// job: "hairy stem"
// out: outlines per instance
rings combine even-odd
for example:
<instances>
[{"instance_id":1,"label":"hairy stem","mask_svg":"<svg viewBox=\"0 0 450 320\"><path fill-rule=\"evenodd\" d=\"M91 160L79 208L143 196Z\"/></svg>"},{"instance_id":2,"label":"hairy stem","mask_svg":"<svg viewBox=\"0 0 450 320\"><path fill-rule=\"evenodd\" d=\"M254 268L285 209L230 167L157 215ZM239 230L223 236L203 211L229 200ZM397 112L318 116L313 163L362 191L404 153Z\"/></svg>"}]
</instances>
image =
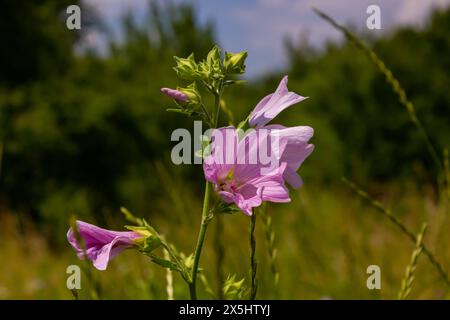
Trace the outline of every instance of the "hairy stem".
<instances>
[{"instance_id":1,"label":"hairy stem","mask_svg":"<svg viewBox=\"0 0 450 320\"><path fill-rule=\"evenodd\" d=\"M250 269L251 277L251 287L250 300L254 300L256 299L257 289L258 286L256 277L257 275L257 271L256 250L255 227L256 225L256 214L254 211L253 213L250 220L250 242L251 252L250 259L251 271Z\"/></svg>"},{"instance_id":2,"label":"hairy stem","mask_svg":"<svg viewBox=\"0 0 450 320\"><path fill-rule=\"evenodd\" d=\"M376 208L378 212L382 214L386 217L395 225L414 243L416 243L416 236L395 216L393 214L390 210L385 208L380 202L372 198L368 193L364 191L355 184L347 179L342 177L342 181L347 185L359 196L366 201L375 208ZM434 256L432 252L422 243L423 248L423 252L427 257L431 263L436 269L442 278L449 287L450 285L450 281L446 272L442 266L437 260Z\"/></svg>"}]
</instances>

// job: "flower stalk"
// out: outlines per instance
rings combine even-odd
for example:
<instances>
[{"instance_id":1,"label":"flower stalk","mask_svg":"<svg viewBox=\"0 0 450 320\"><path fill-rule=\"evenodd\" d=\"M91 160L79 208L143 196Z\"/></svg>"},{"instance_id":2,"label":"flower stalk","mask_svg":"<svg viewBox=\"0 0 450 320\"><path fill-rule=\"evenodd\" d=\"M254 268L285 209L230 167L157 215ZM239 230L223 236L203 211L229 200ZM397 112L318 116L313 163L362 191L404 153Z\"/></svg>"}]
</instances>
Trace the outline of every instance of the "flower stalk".
<instances>
[{"instance_id":1,"label":"flower stalk","mask_svg":"<svg viewBox=\"0 0 450 320\"><path fill-rule=\"evenodd\" d=\"M192 269L191 280L189 284L190 294L192 300L197 300L196 287L198 270L200 259L201 254L206 234L208 224L211 218L209 215L210 195L211 184L207 181L205 188L204 200L202 213L202 217L201 224L194 256L194 260Z\"/></svg>"},{"instance_id":2,"label":"flower stalk","mask_svg":"<svg viewBox=\"0 0 450 320\"><path fill-rule=\"evenodd\" d=\"M255 300L256 298L257 290L258 286L257 281L257 272L256 249L256 240L255 236L256 218L256 213L254 212L252 216L250 218L250 242L251 252L250 259L251 271L250 269L251 275L251 285L250 300Z\"/></svg>"},{"instance_id":3,"label":"flower stalk","mask_svg":"<svg viewBox=\"0 0 450 320\"><path fill-rule=\"evenodd\" d=\"M190 295L192 300L197 300L196 287L198 270L200 259L201 254L206 233L208 225L212 217L210 214L210 207L211 183L207 181L205 185L205 190L203 206L202 213L201 224L196 247L194 254L194 261L192 269L191 280L189 284ZM214 95L214 128L218 126L218 122L220 110L220 102L222 91L222 83L219 84L219 89L212 91Z\"/></svg>"}]
</instances>

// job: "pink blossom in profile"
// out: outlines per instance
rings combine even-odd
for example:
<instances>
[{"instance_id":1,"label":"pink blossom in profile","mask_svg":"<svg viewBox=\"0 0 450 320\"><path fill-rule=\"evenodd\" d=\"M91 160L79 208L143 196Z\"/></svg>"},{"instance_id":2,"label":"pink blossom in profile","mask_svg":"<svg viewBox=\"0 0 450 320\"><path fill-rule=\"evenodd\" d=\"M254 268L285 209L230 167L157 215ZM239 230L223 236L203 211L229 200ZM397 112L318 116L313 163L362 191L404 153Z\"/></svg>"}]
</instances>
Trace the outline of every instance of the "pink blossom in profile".
<instances>
[{"instance_id":1,"label":"pink blossom in profile","mask_svg":"<svg viewBox=\"0 0 450 320\"><path fill-rule=\"evenodd\" d=\"M76 225L78 232L84 243L86 256L82 247L76 239L74 231L70 228L67 234L67 238L69 242L76 251L79 258L82 259L86 258L92 261L95 268L99 270L105 270L110 260L115 256L127 248L131 247L135 244L135 240L142 237L139 233L132 231L113 231L101 228L97 226L81 221L76 220Z\"/></svg>"}]
</instances>

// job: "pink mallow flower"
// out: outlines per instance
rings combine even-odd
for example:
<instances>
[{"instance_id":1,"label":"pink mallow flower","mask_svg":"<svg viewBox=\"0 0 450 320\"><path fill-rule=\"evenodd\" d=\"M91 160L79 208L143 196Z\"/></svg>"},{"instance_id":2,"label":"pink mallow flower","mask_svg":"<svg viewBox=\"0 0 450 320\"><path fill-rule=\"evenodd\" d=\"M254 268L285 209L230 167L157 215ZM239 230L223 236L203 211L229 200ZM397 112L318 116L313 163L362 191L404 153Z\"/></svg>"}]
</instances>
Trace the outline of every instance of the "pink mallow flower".
<instances>
[{"instance_id":1,"label":"pink mallow flower","mask_svg":"<svg viewBox=\"0 0 450 320\"><path fill-rule=\"evenodd\" d=\"M174 89L166 88L161 88L161 92L167 96L179 102L185 102L188 100L188 96L184 93L180 91Z\"/></svg>"},{"instance_id":2,"label":"pink mallow flower","mask_svg":"<svg viewBox=\"0 0 450 320\"><path fill-rule=\"evenodd\" d=\"M256 129L257 140L252 142L244 137L239 140L236 129L232 127L216 129L213 134L211 154L205 157L203 167L206 180L214 184L215 190L225 203L235 203L238 208L247 215L252 215L252 209L261 205L262 201L279 202L290 202L289 191L285 185L283 175L287 167L287 162L279 163L279 156L276 156L277 160L276 165L262 164L259 160L251 162L252 157L257 157L260 148L268 142L266 134L259 135ZM270 145L267 152L277 155L281 150ZM219 135L221 139L216 139Z\"/></svg>"},{"instance_id":3,"label":"pink mallow flower","mask_svg":"<svg viewBox=\"0 0 450 320\"><path fill-rule=\"evenodd\" d=\"M107 230L85 222L76 220L76 225L79 234L84 242L87 258L92 261L95 268L99 270L106 270L109 261L115 256L127 248L129 248L135 245L135 240L144 236L134 231L122 231L124 232ZM79 258L84 260L85 256L84 251L80 244L77 242L74 231L70 228L67 234L67 238L69 242L76 251Z\"/></svg>"},{"instance_id":4,"label":"pink mallow flower","mask_svg":"<svg viewBox=\"0 0 450 320\"><path fill-rule=\"evenodd\" d=\"M280 82L278 87L274 93L270 94L265 97L259 102L251 113L249 119L249 124L258 128L262 127L269 122L285 109L306 99L306 97L301 96L293 92L289 92L287 86L288 76L284 76Z\"/></svg>"},{"instance_id":5,"label":"pink mallow flower","mask_svg":"<svg viewBox=\"0 0 450 320\"><path fill-rule=\"evenodd\" d=\"M297 171L303 162L314 150L314 145L307 142L312 138L315 130L311 127L307 126L285 127L281 125L269 125L262 128L268 129L271 135L279 136L279 144L282 146L280 159L280 163L286 163L287 165L283 175L283 177L287 183L297 190L303 183L301 178L297 173Z\"/></svg>"},{"instance_id":6,"label":"pink mallow flower","mask_svg":"<svg viewBox=\"0 0 450 320\"><path fill-rule=\"evenodd\" d=\"M260 129L269 129L271 133L279 136L280 140L280 144L285 146L280 157L280 161L288 164L283 176L286 182L294 188L298 188L302 185L302 181L300 177L296 172L304 160L311 154L314 149L314 145L308 143L314 133L313 128L306 126L286 127L279 125L267 125L273 118L277 116L280 112L296 103L303 101L306 97L301 96L293 92L289 92L287 86L288 76L284 76L275 92L263 98L257 105L251 113L249 119L249 124Z\"/></svg>"}]
</instances>

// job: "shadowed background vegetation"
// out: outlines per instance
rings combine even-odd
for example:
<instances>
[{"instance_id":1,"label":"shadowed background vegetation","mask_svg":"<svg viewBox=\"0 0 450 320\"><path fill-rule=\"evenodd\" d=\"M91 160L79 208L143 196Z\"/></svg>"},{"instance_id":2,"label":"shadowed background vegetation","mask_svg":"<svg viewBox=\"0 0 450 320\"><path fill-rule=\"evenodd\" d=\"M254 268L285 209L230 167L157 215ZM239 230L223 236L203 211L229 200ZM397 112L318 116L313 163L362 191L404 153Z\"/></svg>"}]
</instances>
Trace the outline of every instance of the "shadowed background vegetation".
<instances>
[{"instance_id":1,"label":"shadowed background vegetation","mask_svg":"<svg viewBox=\"0 0 450 320\"><path fill-rule=\"evenodd\" d=\"M121 26L125 37L120 42L110 39L106 54L97 54L91 50L73 50L82 44L86 30L99 30L107 38L108 33L98 16L88 7L82 9L85 29L75 32L65 28L65 8L74 1L47 0L2 4L0 68L0 298L72 298L65 285L67 264L80 264L66 241L65 234L72 216L110 228L121 229L125 222L118 209L123 205L136 215L145 217L182 251L189 254L193 249L201 211L203 176L201 166L175 166L170 160L170 132L179 127L193 128L192 119L164 111L172 103L158 91L162 87L175 87L178 81L173 70L173 55L204 57L215 42L214 24L200 24L192 7L185 5L149 5L146 19L138 24L130 14L124 14ZM414 246L382 216L361 201L339 180L343 175L358 182L417 234L423 221L429 221L425 241L446 268L450 269L448 196L443 195L440 175L403 106L371 61L349 42L329 43L320 51L305 43L286 40L289 67L233 88L225 95L227 107L233 112L235 121L223 114L221 124L242 120L262 97L273 91L284 74L289 74L289 89L311 98L279 115L279 122L285 125L311 125L315 130L315 151L300 170L306 186L292 193L292 204L269 205L278 251L276 261L281 282L275 287L271 275L262 220L257 222L259 274L259 298L395 298ZM434 12L422 29L403 28L379 38L366 40L392 70L405 89L440 156L450 141L449 111L450 99L450 10ZM80 298L89 298L93 284L97 283L100 298L166 298L165 272L134 252L127 252L112 262L107 272L92 271L94 280L89 283L83 278ZM223 271L247 278L249 265L248 220L242 213L223 217ZM425 258L420 258L411 298L448 298L448 288ZM217 244L213 241L217 230L212 226L208 232L206 249L201 264L213 289L217 278ZM366 267L372 264L380 265L382 272L382 290L369 291L366 286ZM188 298L184 283L175 275L175 298Z\"/></svg>"}]
</instances>

